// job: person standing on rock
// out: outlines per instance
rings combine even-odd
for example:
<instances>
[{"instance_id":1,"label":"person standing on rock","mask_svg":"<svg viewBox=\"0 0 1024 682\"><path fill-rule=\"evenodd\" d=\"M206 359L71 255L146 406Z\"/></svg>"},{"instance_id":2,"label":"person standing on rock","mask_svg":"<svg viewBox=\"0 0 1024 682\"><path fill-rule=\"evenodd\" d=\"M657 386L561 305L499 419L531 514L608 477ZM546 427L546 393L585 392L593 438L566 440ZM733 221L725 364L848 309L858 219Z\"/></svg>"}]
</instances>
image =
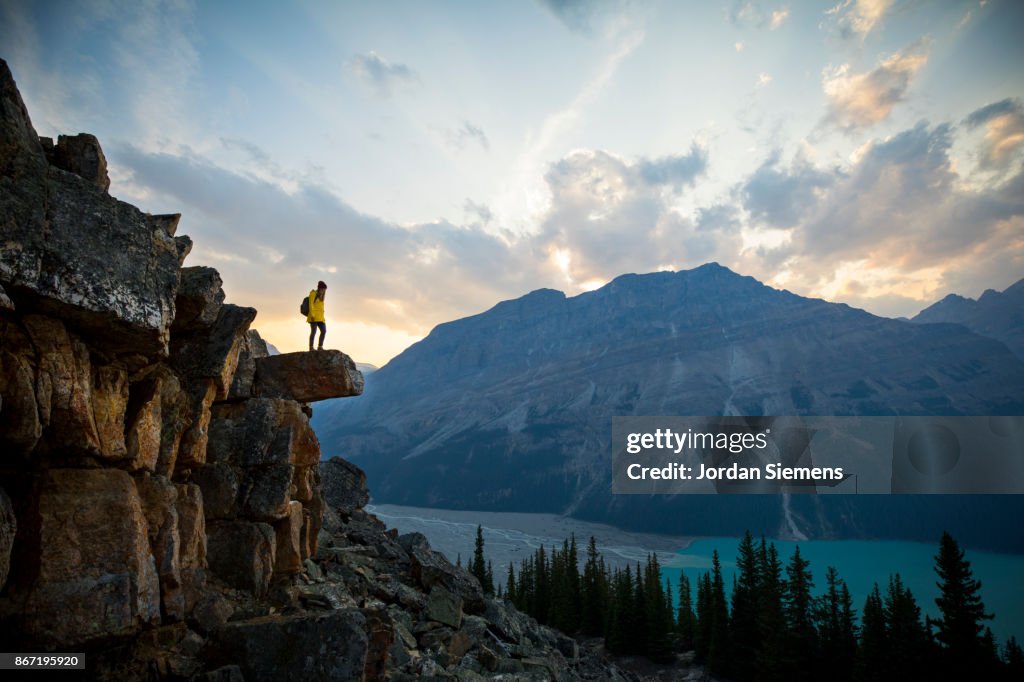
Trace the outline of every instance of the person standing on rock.
<instances>
[{"instance_id":1,"label":"person standing on rock","mask_svg":"<svg viewBox=\"0 0 1024 682\"><path fill-rule=\"evenodd\" d=\"M323 345L326 332L324 301L327 286L323 281L319 281L316 289L310 292L307 318L307 322L310 324L309 351L313 351L314 338L318 328L320 333L319 336L318 350L323 350Z\"/></svg>"}]
</instances>

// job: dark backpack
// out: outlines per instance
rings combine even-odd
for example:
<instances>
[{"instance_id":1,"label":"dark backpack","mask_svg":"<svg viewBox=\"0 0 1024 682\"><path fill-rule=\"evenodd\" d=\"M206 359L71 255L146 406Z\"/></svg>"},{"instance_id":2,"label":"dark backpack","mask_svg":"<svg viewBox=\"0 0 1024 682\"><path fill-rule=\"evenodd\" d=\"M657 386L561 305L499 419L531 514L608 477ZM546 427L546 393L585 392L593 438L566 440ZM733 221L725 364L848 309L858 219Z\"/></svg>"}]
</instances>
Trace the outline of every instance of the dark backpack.
<instances>
[{"instance_id":1,"label":"dark backpack","mask_svg":"<svg viewBox=\"0 0 1024 682\"><path fill-rule=\"evenodd\" d=\"M303 298L300 307L300 313L304 316L309 316L309 296Z\"/></svg>"}]
</instances>

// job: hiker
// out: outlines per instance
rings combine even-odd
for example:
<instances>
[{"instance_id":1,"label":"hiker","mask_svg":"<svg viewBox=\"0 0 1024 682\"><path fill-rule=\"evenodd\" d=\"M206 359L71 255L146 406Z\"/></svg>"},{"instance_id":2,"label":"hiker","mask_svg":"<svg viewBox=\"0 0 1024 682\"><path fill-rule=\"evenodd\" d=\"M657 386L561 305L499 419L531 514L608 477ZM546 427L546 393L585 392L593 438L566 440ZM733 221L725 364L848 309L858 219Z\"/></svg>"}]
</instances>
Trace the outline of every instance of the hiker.
<instances>
[{"instance_id":1,"label":"hiker","mask_svg":"<svg viewBox=\"0 0 1024 682\"><path fill-rule=\"evenodd\" d=\"M316 289L310 291L308 302L308 312L306 318L310 326L309 347L309 351L313 351L313 347L314 337L318 328L320 333L319 337L318 350L323 350L324 339L326 332L324 305L324 300L327 286L323 281L319 281Z\"/></svg>"}]
</instances>

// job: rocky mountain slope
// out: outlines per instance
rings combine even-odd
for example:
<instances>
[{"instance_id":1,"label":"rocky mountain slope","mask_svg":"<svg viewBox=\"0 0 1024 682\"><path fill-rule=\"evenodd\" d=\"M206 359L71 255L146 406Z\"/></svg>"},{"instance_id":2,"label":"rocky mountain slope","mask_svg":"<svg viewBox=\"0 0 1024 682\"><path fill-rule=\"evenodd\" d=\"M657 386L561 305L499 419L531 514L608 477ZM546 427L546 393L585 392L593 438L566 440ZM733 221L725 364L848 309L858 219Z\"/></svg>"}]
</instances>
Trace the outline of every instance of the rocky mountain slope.
<instances>
[{"instance_id":1,"label":"rocky mountain slope","mask_svg":"<svg viewBox=\"0 0 1024 682\"><path fill-rule=\"evenodd\" d=\"M219 274L208 267L181 267L192 242L175 234L179 216L152 216L109 196L105 160L97 139L87 135L39 140L5 62L0 61L0 452L0 632L7 651L85 652L86 679L256 680L471 679L493 673L514 673L529 679L622 678L597 652L582 657L576 644L483 594L477 580L430 549L421 535L399 536L361 509L368 496L363 473L340 459L321 464L320 446L309 420L311 402L361 393L364 380L349 357L338 351L271 355L251 325L257 311L225 303Z\"/></svg>"},{"instance_id":2,"label":"rocky mountain slope","mask_svg":"<svg viewBox=\"0 0 1024 682\"><path fill-rule=\"evenodd\" d=\"M1024 278L1002 292L988 289L976 300L951 294L922 311L911 320L916 323L954 323L963 325L975 333L1002 341L1020 358L1024 359Z\"/></svg>"},{"instance_id":3,"label":"rocky mountain slope","mask_svg":"<svg viewBox=\"0 0 1024 682\"><path fill-rule=\"evenodd\" d=\"M501 303L485 313L441 325L375 373L363 397L327 408L314 421L328 454L341 453L368 470L377 502L462 509L557 512L640 530L699 534L789 531L811 535L914 536L910 529L924 513L946 513L952 523L994 511L986 500L972 500L978 514L963 513L967 498L949 503L939 499L911 501L794 500L791 509L775 498L644 498L610 495L610 432L612 415L741 415L1020 414L1024 406L1024 363L1001 343L953 325L923 325L877 317L858 309L778 291L713 263L686 272L621 276L601 289L570 298L554 290L541 290Z\"/></svg>"}]
</instances>

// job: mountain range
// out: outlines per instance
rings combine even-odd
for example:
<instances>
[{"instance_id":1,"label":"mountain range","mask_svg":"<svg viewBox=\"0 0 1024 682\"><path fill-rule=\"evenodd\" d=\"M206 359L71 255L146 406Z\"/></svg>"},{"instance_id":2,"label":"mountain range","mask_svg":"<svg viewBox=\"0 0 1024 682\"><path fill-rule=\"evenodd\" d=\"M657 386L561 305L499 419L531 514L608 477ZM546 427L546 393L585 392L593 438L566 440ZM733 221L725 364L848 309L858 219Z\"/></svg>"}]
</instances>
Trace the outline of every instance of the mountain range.
<instances>
[{"instance_id":1,"label":"mountain range","mask_svg":"<svg viewBox=\"0 0 1024 682\"><path fill-rule=\"evenodd\" d=\"M900 537L933 540L934 527L962 530L984 547L1024 547L1020 531L1003 525L1024 510L1020 497L871 496L612 496L610 482L612 415L988 415L1024 413L1024 362L1004 341L976 332L993 328L1012 338L1013 327L986 322L997 301L1012 309L1020 285L955 308L937 304L910 322L879 317L855 308L778 290L713 263L687 271L620 276L600 289L573 297L545 288L499 304L481 314L442 324L372 375L361 398L319 408L313 419L326 455L340 454L362 466L370 478L375 501L419 506L479 510L555 512L635 530L705 535L752 532L809 537Z\"/></svg>"},{"instance_id":2,"label":"mountain range","mask_svg":"<svg viewBox=\"0 0 1024 682\"><path fill-rule=\"evenodd\" d=\"M919 313L911 321L918 323L953 323L960 324L979 334L1002 341L1020 358L1024 359L1024 278L1001 292L988 289L976 300L953 294L947 296Z\"/></svg>"}]
</instances>

